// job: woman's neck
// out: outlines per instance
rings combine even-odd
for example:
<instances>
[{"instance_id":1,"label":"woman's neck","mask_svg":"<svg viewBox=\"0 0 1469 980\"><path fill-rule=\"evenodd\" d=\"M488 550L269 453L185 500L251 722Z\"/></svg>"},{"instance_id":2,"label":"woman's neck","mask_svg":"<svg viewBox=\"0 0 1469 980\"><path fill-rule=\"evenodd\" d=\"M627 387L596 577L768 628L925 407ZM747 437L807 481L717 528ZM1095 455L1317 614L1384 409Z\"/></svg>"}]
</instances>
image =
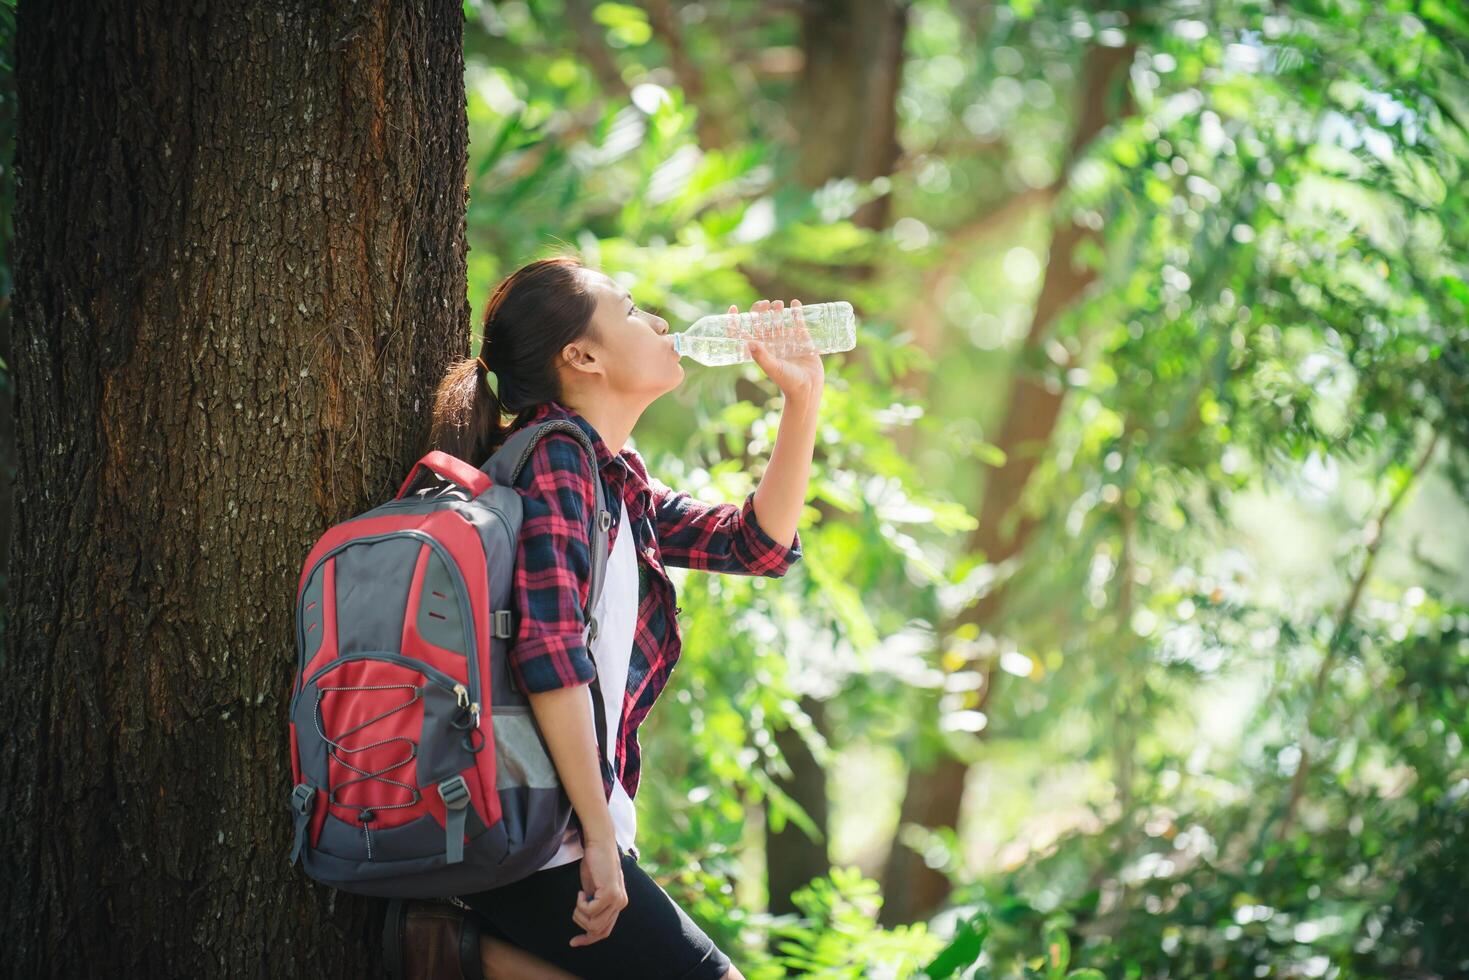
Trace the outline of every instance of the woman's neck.
<instances>
[{"instance_id":1,"label":"woman's neck","mask_svg":"<svg viewBox=\"0 0 1469 980\"><path fill-rule=\"evenodd\" d=\"M612 455L620 454L644 406L631 406L622 404L613 399L598 395L594 401L590 398L584 403L581 398L569 397L562 403L568 408L585 418L596 431Z\"/></svg>"}]
</instances>

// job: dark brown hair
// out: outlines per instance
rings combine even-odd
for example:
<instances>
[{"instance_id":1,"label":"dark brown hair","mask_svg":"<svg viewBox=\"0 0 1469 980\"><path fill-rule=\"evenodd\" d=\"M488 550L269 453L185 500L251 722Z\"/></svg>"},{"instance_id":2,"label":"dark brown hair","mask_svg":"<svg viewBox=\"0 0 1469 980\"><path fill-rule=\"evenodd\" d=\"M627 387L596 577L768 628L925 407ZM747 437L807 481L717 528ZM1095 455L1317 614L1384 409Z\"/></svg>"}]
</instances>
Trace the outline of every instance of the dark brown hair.
<instances>
[{"instance_id":1,"label":"dark brown hair","mask_svg":"<svg viewBox=\"0 0 1469 980\"><path fill-rule=\"evenodd\" d=\"M577 272L585 265L574 255L559 255L522 266L495 286L485 306L480 333L482 357L496 376L498 398L477 358L469 357L452 364L436 389L424 453L436 448L480 467L506 439L517 422L541 404L562 399L562 386L554 363L564 346L589 334L596 301ZM508 427L504 421L508 414L516 417Z\"/></svg>"}]
</instances>

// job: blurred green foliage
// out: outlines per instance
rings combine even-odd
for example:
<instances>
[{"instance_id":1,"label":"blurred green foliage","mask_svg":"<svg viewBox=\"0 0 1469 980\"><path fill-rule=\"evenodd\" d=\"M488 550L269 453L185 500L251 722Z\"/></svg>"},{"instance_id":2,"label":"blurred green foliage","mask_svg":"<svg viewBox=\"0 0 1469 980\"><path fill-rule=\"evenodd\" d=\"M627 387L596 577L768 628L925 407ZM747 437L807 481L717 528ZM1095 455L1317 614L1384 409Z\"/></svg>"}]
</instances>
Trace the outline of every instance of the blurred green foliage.
<instances>
[{"instance_id":1,"label":"blurred green foliage","mask_svg":"<svg viewBox=\"0 0 1469 980\"><path fill-rule=\"evenodd\" d=\"M897 107L901 153L891 175L805 187L795 178L803 144L788 115L803 43L796 4L469 3L465 4L470 157L470 298L477 310L498 278L552 246L570 244L680 329L702 314L761 298L761 283L779 283L805 302L847 298L859 308L859 350L831 358L800 564L782 581L679 574L685 656L645 733L639 836L661 879L749 976L1180 977L1468 976L1469 595L1465 449L1469 444L1469 207L1464 170L1469 160L1469 14L1448 1L1084 4L918 0L910 6ZM711 500L735 500L752 488L779 421L777 394L754 367L691 367L684 387L651 407L634 440L661 479ZM1021 560L1001 569L967 547L985 474L1005 461L995 433L1016 377L1034 378L1066 398L1019 508L1037 529ZM798 729L829 773L833 871L797 894L798 917L766 915L759 820L817 829L771 778L783 764L772 731ZM896 834L907 833L955 884L949 905L929 922L883 929L876 872ZM975 762L958 833L897 827L904 767L941 749ZM1029 354L1022 342L1048 269L1052 230L1068 225L1096 232L1076 252L1097 278ZM1088 146L1071 155L1083 57L1097 47L1130 49L1129 99ZM1009 584L1005 636L941 631L951 615L1003 579ZM874 231L850 220L861 203L891 193L891 223ZM997 663L1005 684L981 706L976 664ZM826 701L825 736L799 710L802 694ZM918 329L925 301L936 298L937 334ZM652 13L675 10L673 36Z\"/></svg>"}]
</instances>

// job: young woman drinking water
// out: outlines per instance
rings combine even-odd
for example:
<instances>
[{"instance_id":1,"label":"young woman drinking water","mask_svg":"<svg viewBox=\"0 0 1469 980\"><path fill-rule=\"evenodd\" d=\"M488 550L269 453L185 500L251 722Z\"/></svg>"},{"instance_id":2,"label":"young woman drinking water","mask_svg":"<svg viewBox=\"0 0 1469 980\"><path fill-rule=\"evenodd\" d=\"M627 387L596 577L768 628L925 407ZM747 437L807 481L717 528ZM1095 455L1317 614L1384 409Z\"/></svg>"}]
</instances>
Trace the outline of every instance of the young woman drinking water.
<instances>
[{"instance_id":1,"label":"young woman drinking water","mask_svg":"<svg viewBox=\"0 0 1469 980\"><path fill-rule=\"evenodd\" d=\"M564 256L529 263L498 284L485 307L481 355L452 367L437 391L428 445L481 465L519 426L548 418L568 418L586 433L595 449L612 525L597 633L587 651L583 615L590 578L589 522L596 498L584 448L567 433L552 433L539 442L519 476L524 511L514 587L519 624L509 656L512 673L526 695L576 815L559 850L539 871L504 887L456 897L482 921L481 959L486 977L617 977L740 980L742 973L637 862L635 798L643 766L636 732L667 682L680 651L674 588L663 566L779 578L801 555L797 526L808 483L824 374L819 354L777 358L752 339L751 357L785 395L778 435L759 486L741 502L712 505L660 483L625 443L645 409L685 377L666 321L639 308L635 297L604 273ZM598 676L606 711L607 757L598 752L589 682ZM760 301L751 310L779 312L783 304Z\"/></svg>"}]
</instances>

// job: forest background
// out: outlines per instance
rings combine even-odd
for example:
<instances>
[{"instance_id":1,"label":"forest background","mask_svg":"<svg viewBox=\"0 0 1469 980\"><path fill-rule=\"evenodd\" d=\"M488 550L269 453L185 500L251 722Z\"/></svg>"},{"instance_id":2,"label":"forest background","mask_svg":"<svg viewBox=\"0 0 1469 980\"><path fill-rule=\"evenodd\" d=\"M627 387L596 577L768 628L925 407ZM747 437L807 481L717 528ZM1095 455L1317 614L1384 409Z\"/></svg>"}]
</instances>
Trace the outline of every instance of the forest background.
<instances>
[{"instance_id":1,"label":"forest background","mask_svg":"<svg viewBox=\"0 0 1469 980\"><path fill-rule=\"evenodd\" d=\"M853 302L858 346L830 357L800 562L780 581L673 572L683 610L684 659L642 735L649 774L637 798L644 861L751 977L850 976L1377 977L1469 974L1469 520L1468 15L1450 0L1099 3L969 0L647 3L467 2L365 6L341 24L260 15L160 27L159 56L123 42L152 22L113 3L87 6L86 23L0 3L5 26L3 314L6 582L3 778L21 816L6 829L0 914L15 976L64 975L77 960L166 976L374 971L373 902L329 894L286 867L284 716L292 585L306 547L326 525L386 498L411 463L432 382L448 359L476 351L477 314L496 281L528 260L569 245L679 329L703 314L764 299ZM781 397L756 369L689 366L687 381L648 410L633 443L661 479L711 500L736 500L755 484L775 430ZM190 773L219 782L188 808L136 793ZM169 133L200 133L210 104L234 130L175 157ZM166 68L235 57L240 75L185 85ZM189 724L162 723L164 701L206 691ZM137 154L106 135L154 121ZM187 545L151 533L183 508ZM356 272L333 277L344 242L367 257ZM250 42L292 35L278 59ZM248 855L221 862L215 835ZM291 237L283 213L321 236Z\"/></svg>"}]
</instances>

